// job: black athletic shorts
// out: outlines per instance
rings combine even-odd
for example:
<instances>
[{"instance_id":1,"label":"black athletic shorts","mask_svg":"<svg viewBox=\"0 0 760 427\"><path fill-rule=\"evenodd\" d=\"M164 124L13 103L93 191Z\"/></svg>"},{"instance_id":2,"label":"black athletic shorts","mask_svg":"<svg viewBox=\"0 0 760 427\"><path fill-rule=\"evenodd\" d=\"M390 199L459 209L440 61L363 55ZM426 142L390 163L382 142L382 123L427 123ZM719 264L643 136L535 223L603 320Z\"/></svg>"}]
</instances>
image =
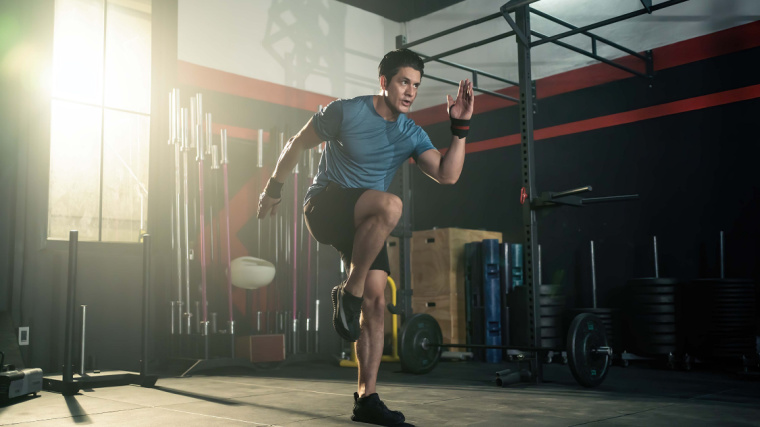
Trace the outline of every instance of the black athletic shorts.
<instances>
[{"instance_id":1,"label":"black athletic shorts","mask_svg":"<svg viewBox=\"0 0 760 427\"><path fill-rule=\"evenodd\" d=\"M367 189L341 188L339 184L331 182L323 191L311 197L304 207L304 214L305 222L312 235L318 242L332 246L339 252L347 271L350 267L355 233L354 218L354 211L357 201ZM370 270L382 270L390 275L389 259L386 247L384 244L382 249L370 267Z\"/></svg>"}]
</instances>

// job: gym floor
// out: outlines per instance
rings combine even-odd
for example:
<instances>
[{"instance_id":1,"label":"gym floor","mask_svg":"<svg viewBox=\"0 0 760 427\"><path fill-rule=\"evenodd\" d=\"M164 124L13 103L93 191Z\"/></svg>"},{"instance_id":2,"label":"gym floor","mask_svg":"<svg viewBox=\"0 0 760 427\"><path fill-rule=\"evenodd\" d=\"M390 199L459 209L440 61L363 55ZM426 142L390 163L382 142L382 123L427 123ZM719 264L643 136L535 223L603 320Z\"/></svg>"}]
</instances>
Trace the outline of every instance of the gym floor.
<instances>
[{"instance_id":1,"label":"gym floor","mask_svg":"<svg viewBox=\"0 0 760 427\"><path fill-rule=\"evenodd\" d=\"M760 388L757 381L736 374L697 367L691 371L670 370L654 367L642 362L632 363L627 369L613 365L605 382L596 389L585 389L575 382L566 365L545 365L545 382L539 385L520 383L504 387L496 387L494 371L510 367L505 364L492 365L469 362L442 362L428 375L401 374L399 364L385 363L380 368L379 394L389 407L404 412L409 425L426 426L577 426L760 426ZM0 425L17 425L38 427L89 424L116 426L221 426L266 425L295 426L359 425L350 421L356 370L321 361L300 363L266 369L223 371L183 378L161 376L153 389L134 386L124 386L89 389L69 397L43 391L38 396L15 399L0 409Z\"/></svg>"}]
</instances>

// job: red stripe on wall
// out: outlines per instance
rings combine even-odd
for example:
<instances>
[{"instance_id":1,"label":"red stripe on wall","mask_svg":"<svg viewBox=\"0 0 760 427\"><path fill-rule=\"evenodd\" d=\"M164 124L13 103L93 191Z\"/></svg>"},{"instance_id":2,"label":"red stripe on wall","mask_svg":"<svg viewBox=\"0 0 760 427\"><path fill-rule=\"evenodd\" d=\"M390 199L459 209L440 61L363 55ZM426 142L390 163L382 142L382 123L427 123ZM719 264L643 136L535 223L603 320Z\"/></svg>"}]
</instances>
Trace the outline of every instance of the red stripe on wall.
<instances>
[{"instance_id":1,"label":"red stripe on wall","mask_svg":"<svg viewBox=\"0 0 760 427\"><path fill-rule=\"evenodd\" d=\"M201 66L179 60L177 72L179 83L242 97L259 100L294 108L316 112L319 105L326 105L336 98L285 86Z\"/></svg>"},{"instance_id":2,"label":"red stripe on wall","mask_svg":"<svg viewBox=\"0 0 760 427\"><path fill-rule=\"evenodd\" d=\"M205 67L180 60L178 64L178 79L180 83L243 97L315 112L319 105L327 105L336 98ZM760 46L760 20L750 23L653 49L655 70L661 70L747 49ZM602 63L591 65L537 80L537 97L540 99L631 77L631 74ZM420 126L426 126L448 120L445 104L441 104L410 113L410 117ZM512 106L513 102L486 95L477 95L477 113ZM631 56L624 56L613 61L633 69L643 71L643 62ZM516 86L496 91L509 96L518 97L518 92Z\"/></svg>"},{"instance_id":3,"label":"red stripe on wall","mask_svg":"<svg viewBox=\"0 0 760 427\"><path fill-rule=\"evenodd\" d=\"M760 46L760 20L750 23L654 49L653 54L655 70L661 70ZM558 74L537 80L536 88L539 99L624 79L632 77L629 73L603 63L598 63L592 65ZM446 106L442 104L414 112L409 115L420 127L447 121ZM481 113L514 105L513 102L488 95L476 95L476 112ZM638 71L644 71L642 61L632 56L624 56L613 61L617 63ZM496 92L518 98L517 87L509 87Z\"/></svg>"},{"instance_id":4,"label":"red stripe on wall","mask_svg":"<svg viewBox=\"0 0 760 427\"><path fill-rule=\"evenodd\" d=\"M760 84L746 87L697 97L610 115L534 130L534 141L573 134L645 120L696 110L737 102L753 99L760 98ZM471 153L520 144L521 142L519 133L507 136L466 144L466 152ZM445 149L440 152L445 153Z\"/></svg>"}]
</instances>

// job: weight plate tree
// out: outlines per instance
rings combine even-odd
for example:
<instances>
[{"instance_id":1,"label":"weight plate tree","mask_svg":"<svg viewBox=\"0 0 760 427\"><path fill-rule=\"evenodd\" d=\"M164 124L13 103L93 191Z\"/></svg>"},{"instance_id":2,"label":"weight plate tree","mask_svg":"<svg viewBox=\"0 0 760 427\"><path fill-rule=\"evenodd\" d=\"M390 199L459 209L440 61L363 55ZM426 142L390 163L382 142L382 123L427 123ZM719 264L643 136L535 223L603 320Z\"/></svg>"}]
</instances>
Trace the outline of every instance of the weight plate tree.
<instances>
[{"instance_id":1,"label":"weight plate tree","mask_svg":"<svg viewBox=\"0 0 760 427\"><path fill-rule=\"evenodd\" d=\"M575 317L569 327L566 348L496 346L469 344L442 343L442 331L436 320L428 314L420 313L412 315L403 325L400 336L399 351L400 362L404 371L419 374L429 373L440 360L442 347L510 349L535 352L567 351L570 370L577 382L586 387L596 387L603 382L608 372L612 350L608 345L604 322L597 316L590 313L582 313Z\"/></svg>"}]
</instances>

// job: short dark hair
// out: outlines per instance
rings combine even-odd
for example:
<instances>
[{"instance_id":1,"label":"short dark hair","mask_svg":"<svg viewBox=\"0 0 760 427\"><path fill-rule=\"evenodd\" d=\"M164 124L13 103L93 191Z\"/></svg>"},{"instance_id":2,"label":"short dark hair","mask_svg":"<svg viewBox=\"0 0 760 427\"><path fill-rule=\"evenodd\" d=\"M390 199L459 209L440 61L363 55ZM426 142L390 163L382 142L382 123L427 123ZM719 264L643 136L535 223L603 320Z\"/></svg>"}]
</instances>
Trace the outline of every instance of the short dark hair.
<instances>
[{"instance_id":1,"label":"short dark hair","mask_svg":"<svg viewBox=\"0 0 760 427\"><path fill-rule=\"evenodd\" d=\"M387 53L383 58L378 66L379 76L385 76L389 82L398 72L403 67L410 67L420 72L422 78L424 74L424 63L420 56L408 49L398 49Z\"/></svg>"}]
</instances>

